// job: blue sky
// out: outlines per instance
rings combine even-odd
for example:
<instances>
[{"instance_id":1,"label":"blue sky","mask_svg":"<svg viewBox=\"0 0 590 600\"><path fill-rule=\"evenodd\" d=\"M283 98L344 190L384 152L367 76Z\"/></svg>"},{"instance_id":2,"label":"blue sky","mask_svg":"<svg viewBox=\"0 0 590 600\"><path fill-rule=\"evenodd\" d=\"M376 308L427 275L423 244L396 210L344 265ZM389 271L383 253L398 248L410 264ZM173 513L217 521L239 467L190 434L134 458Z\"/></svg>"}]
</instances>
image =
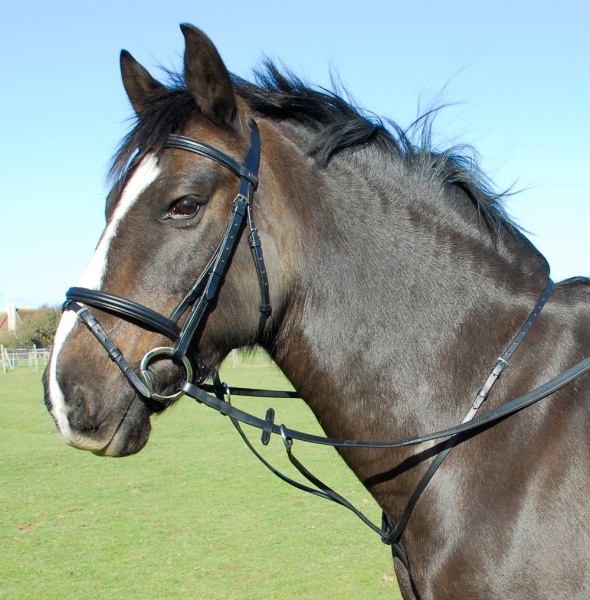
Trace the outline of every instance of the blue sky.
<instances>
[{"instance_id":1,"label":"blue sky","mask_svg":"<svg viewBox=\"0 0 590 600\"><path fill-rule=\"evenodd\" d=\"M124 47L157 76L157 65L178 66L184 46L178 23L193 22L212 38L230 70L246 78L265 56L281 61L307 80L327 87L333 69L360 105L406 126L425 108L434 104L450 104L435 121L436 143L441 148L460 143L472 144L480 154L482 166L499 188L515 187L526 190L509 200L507 208L550 261L554 278L590 274L590 242L587 230L590 214L590 113L590 2L581 0L556 3L500 0L496 2L367 0L363 2L342 0L282 2L261 0L205 2L196 0L71 2L10 1L0 7L0 63L3 80L0 104L0 311L11 301L23 308L62 303L66 289L76 283L93 251L104 225L105 174L111 154L127 129L130 110L119 78L118 55Z\"/></svg>"}]
</instances>

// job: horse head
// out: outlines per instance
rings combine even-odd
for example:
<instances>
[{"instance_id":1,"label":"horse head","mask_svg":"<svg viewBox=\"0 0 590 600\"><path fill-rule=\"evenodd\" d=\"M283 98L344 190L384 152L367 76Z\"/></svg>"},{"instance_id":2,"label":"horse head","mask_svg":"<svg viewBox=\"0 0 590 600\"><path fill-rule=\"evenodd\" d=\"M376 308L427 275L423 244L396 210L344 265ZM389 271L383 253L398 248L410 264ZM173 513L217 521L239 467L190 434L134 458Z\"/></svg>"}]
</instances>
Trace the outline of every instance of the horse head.
<instances>
[{"instance_id":1,"label":"horse head","mask_svg":"<svg viewBox=\"0 0 590 600\"><path fill-rule=\"evenodd\" d=\"M201 379L214 371L231 348L258 343L264 330L272 328L268 293L262 321L259 314L261 266L252 261L251 246L260 246L253 220L252 194L258 177L242 166L256 141L246 103L236 95L232 79L211 41L199 29L183 24L186 47L184 58L184 85L166 87L151 76L126 50L120 54L123 83L138 121L121 148L114 168L117 180L108 197L106 207L106 226L95 252L76 289L86 290L81 302L99 297L104 302L92 305L92 318L115 351L123 356L126 367L136 373L142 364L144 379L158 391L159 403L146 398L124 379L124 371L105 359L105 353L92 334L92 327L84 327L75 313L88 312L84 304L70 301L57 330L53 352L45 378L46 401L63 439L71 445L106 455L125 455L139 451L149 438L151 414L167 407L178 397L178 384L194 369ZM240 227L228 232L238 199L251 225L250 237ZM263 268L273 268L275 281L279 278L272 238L267 235ZM163 328L141 319L141 315L175 315L174 320L159 319L170 326ZM141 308L128 319L113 309L113 302ZM191 309L205 293L210 295L197 318ZM178 352L178 339L169 340L175 327L185 334ZM255 201L261 204L271 195L260 188ZM272 227L270 216L261 212L259 224ZM155 348L170 349L150 354L147 362L142 360ZM232 244L223 255L222 243ZM273 298L278 313L282 303ZM212 282L211 270L218 270Z\"/></svg>"}]
</instances>

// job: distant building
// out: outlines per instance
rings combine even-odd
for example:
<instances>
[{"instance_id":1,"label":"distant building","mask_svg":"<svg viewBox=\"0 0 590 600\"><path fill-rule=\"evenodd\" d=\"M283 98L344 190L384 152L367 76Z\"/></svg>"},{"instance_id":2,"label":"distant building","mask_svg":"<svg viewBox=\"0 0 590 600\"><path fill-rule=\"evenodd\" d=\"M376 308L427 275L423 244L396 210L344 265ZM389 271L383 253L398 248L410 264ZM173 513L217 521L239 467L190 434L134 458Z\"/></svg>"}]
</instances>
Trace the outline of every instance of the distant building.
<instances>
[{"instance_id":1,"label":"distant building","mask_svg":"<svg viewBox=\"0 0 590 600\"><path fill-rule=\"evenodd\" d=\"M14 303L8 303L6 312L0 312L0 332L7 331L15 331L24 324L23 323L36 311L30 309L18 309Z\"/></svg>"}]
</instances>

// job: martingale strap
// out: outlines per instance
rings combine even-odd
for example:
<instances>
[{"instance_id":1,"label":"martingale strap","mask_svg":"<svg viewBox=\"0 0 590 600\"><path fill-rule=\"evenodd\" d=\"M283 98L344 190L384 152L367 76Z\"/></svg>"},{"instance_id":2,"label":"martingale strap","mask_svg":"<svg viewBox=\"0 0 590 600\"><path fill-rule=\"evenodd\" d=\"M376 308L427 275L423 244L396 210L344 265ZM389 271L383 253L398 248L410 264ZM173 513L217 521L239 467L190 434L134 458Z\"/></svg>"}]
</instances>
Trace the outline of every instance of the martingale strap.
<instances>
[{"instance_id":1,"label":"martingale strap","mask_svg":"<svg viewBox=\"0 0 590 600\"><path fill-rule=\"evenodd\" d=\"M274 410L269 409L264 420L243 411L232 405L229 400L212 396L197 386L187 383L182 388L186 395L228 417L234 422L239 422L262 430L262 442L267 445L270 434L275 434L290 442L288 449L290 461L298 468L292 459L292 441L295 440L327 446L354 448L398 448L412 446L439 439L450 438L456 441L455 437L469 431L481 430L485 425L491 425L530 406L554 393L584 374L590 372L590 356L539 387L500 406L470 421L451 428L394 442L365 442L354 440L346 440L317 436L274 424ZM378 532L386 544L394 544L399 540L415 503L440 464L434 461L407 505L412 507L396 527L392 528L386 525L384 530L371 523L371 528ZM323 493L329 487L322 484L320 492L296 482L281 474L263 459L260 459L270 470L286 482L319 496L326 497ZM292 397L289 392L274 391L267 394L276 397ZM240 395L257 395L255 390L240 390ZM328 498L350 509L349 503L339 502L335 497ZM311 480L304 471L299 470L305 477ZM247 442L248 447L253 450L251 443ZM260 458L259 454L254 450L255 455ZM361 512L354 509L355 514Z\"/></svg>"},{"instance_id":2,"label":"martingale strap","mask_svg":"<svg viewBox=\"0 0 590 600\"><path fill-rule=\"evenodd\" d=\"M312 435L285 427L274 423L275 414L273 409L269 409L264 420L231 406L231 394L257 396L294 397L292 392L240 389L231 390L226 384L222 384L215 378L212 386L194 385L186 381L182 389L185 394L229 417L249 448L265 466L284 481L300 489L335 502L349 509L381 536L383 542L392 546L400 553L399 541L412 512L422 493L448 454L464 433L475 430L496 422L523 409L548 396L590 370L590 357L534 390L476 418L475 415L487 397L492 387L507 366L509 360L530 330L540 314L554 286L554 281L550 280L526 322L496 363L484 385L477 394L472 406L460 425L444 430L395 442L366 442L355 440L345 440ZM293 440L337 447L376 448L398 448L416 445L443 438L448 438L442 450L431 464L412 494L400 520L394 526L384 512L382 527L377 526L345 499L313 475L292 454ZM289 460L305 478L317 487L311 488L287 477L272 466L255 450L238 423L243 423L262 430L262 444L268 444L271 434L280 435L284 441ZM206 392L215 391L215 398Z\"/></svg>"},{"instance_id":3,"label":"martingale strap","mask_svg":"<svg viewBox=\"0 0 590 600\"><path fill-rule=\"evenodd\" d=\"M508 365L508 362L536 321L549 297L554 286L554 282L550 278L548 283L537 303L521 329L504 352L498 359L487 380L477 394L471 408L463 420L462 425L467 424L473 420L480 407L486 399L492 387ZM410 498L402 515L396 524L392 525L388 516L383 512L383 522L387 534L382 541L397 548L396 551L400 552L399 540L418 501L428 484L452 449L463 436L464 432L458 432L449 438L442 449L431 464L416 487Z\"/></svg>"},{"instance_id":4,"label":"martingale strap","mask_svg":"<svg viewBox=\"0 0 590 600\"><path fill-rule=\"evenodd\" d=\"M183 384L182 389L188 396L212 408L225 415L229 415L243 423L283 437L315 444L351 448L397 448L416 445L442 438L456 436L470 430L498 420L531 404L556 390L545 391L546 385L538 388L544 395L537 397L530 392L475 419L475 414L487 397L493 385L508 365L508 361L536 321L552 290L554 282L550 279L539 300L523 326L497 362L484 385L478 392L469 412L460 425L433 433L410 438L397 442L373 442L353 440L346 440L313 435L287 428L283 425L278 426L272 421L261 419L232 406L219 396L219 385L214 382L212 386L201 384L197 386L188 381ZM299 397L294 392L242 389L231 389L234 395L270 397ZM568 371L552 380L561 387L570 381ZM575 378L581 374L576 372L571 377ZM217 396L211 396L208 392L215 392Z\"/></svg>"}]
</instances>

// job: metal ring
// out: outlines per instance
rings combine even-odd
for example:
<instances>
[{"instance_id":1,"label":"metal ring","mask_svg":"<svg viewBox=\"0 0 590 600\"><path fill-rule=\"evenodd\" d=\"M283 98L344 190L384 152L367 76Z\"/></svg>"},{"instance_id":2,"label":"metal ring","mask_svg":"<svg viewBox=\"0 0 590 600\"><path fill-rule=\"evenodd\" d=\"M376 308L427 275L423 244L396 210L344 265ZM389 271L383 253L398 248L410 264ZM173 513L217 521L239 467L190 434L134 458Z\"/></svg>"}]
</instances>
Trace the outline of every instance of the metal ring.
<instances>
[{"instance_id":1,"label":"metal ring","mask_svg":"<svg viewBox=\"0 0 590 600\"><path fill-rule=\"evenodd\" d=\"M293 441L291 437L287 436L284 424L281 424L279 428L280 429L280 433L286 448L288 454L289 452L290 454L293 443Z\"/></svg>"},{"instance_id":2,"label":"metal ring","mask_svg":"<svg viewBox=\"0 0 590 600\"><path fill-rule=\"evenodd\" d=\"M231 391L229 386L225 381L220 384L224 387L225 391L225 395L227 396L227 402L231 404Z\"/></svg>"},{"instance_id":3,"label":"metal ring","mask_svg":"<svg viewBox=\"0 0 590 600\"><path fill-rule=\"evenodd\" d=\"M139 368L138 376L148 389L150 393L150 397L155 400L161 402L176 401L185 393L182 390L172 395L167 396L159 394L154 391L153 382L148 369L149 362L155 357L161 355L172 355L174 349L170 347L157 347L147 353L142 360ZM178 359L172 359L181 361L186 371L186 380L191 383L193 376L192 366L186 355Z\"/></svg>"}]
</instances>

